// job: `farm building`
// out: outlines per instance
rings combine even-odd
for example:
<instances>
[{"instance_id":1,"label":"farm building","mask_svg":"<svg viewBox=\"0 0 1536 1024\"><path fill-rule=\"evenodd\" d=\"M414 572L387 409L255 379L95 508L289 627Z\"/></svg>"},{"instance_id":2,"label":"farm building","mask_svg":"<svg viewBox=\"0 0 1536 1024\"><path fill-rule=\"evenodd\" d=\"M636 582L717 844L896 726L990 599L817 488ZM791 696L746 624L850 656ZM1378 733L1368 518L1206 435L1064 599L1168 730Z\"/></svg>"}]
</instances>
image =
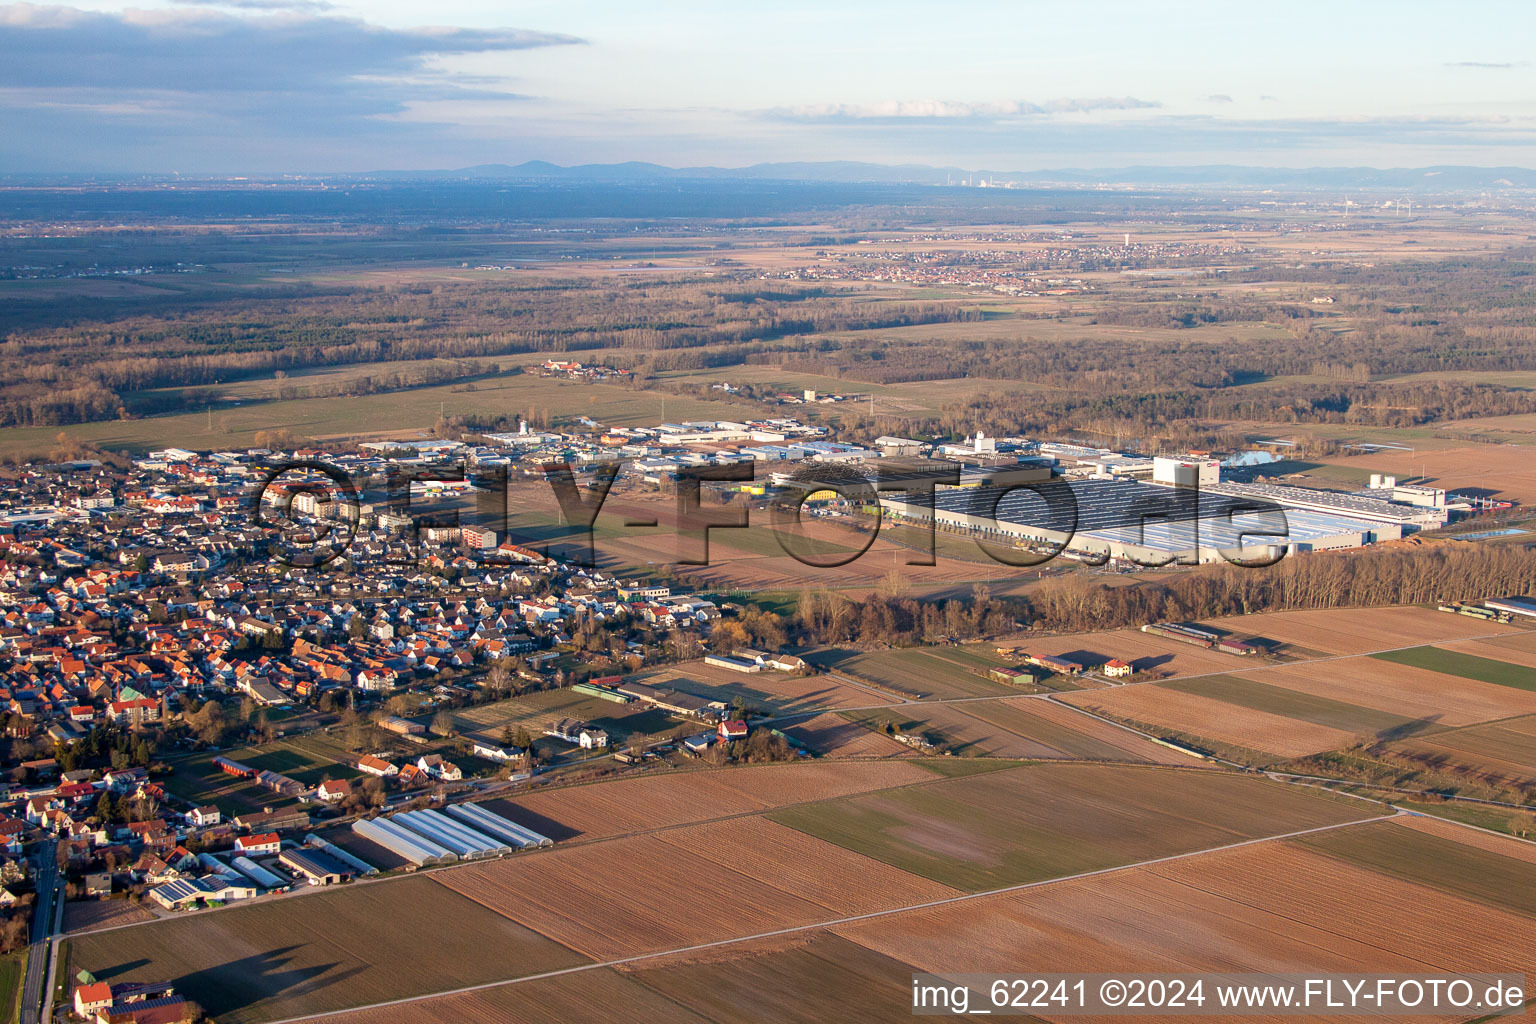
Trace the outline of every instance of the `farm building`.
<instances>
[{"instance_id":1,"label":"farm building","mask_svg":"<svg viewBox=\"0 0 1536 1024\"><path fill-rule=\"evenodd\" d=\"M210 805L202 807L195 808L187 812L186 819L192 825L199 827L205 827L219 824L221 817L219 809L215 806Z\"/></svg>"},{"instance_id":2,"label":"farm building","mask_svg":"<svg viewBox=\"0 0 1536 1024\"><path fill-rule=\"evenodd\" d=\"M1198 646L1213 647L1220 638L1215 632L1177 623L1155 623L1141 626L1142 631L1167 637L1182 642Z\"/></svg>"},{"instance_id":3,"label":"farm building","mask_svg":"<svg viewBox=\"0 0 1536 1024\"><path fill-rule=\"evenodd\" d=\"M676 714L707 719L723 717L727 705L719 701L711 701L690 694L654 687L644 683L630 682L617 688L619 692L645 703Z\"/></svg>"},{"instance_id":4,"label":"farm building","mask_svg":"<svg viewBox=\"0 0 1536 1024\"><path fill-rule=\"evenodd\" d=\"M591 680L585 683L574 684L571 689L575 692L622 704L627 704L631 702L631 698L609 687L620 682L622 677L616 676L609 676ZM612 682L603 682L608 679Z\"/></svg>"},{"instance_id":5,"label":"farm building","mask_svg":"<svg viewBox=\"0 0 1536 1024\"><path fill-rule=\"evenodd\" d=\"M185 1002L170 983L123 983L113 984L97 981L77 986L74 993L74 1012L79 1017L101 1021L131 1020L136 1022L141 1020L149 1024L154 1021L181 1021L185 1015Z\"/></svg>"},{"instance_id":6,"label":"farm building","mask_svg":"<svg viewBox=\"0 0 1536 1024\"><path fill-rule=\"evenodd\" d=\"M418 761L416 767L430 776L434 778L446 781L458 781L462 779L462 772L457 766L444 759L438 754L423 755Z\"/></svg>"},{"instance_id":7,"label":"farm building","mask_svg":"<svg viewBox=\"0 0 1536 1024\"><path fill-rule=\"evenodd\" d=\"M326 780L317 787L316 794L320 800L331 803L345 799L351 790L350 783L344 780Z\"/></svg>"},{"instance_id":8,"label":"farm building","mask_svg":"<svg viewBox=\"0 0 1536 1024\"><path fill-rule=\"evenodd\" d=\"M365 861L318 835L312 834L305 837L305 845L325 853L332 859L350 869L352 874L377 875L380 870Z\"/></svg>"},{"instance_id":9,"label":"farm building","mask_svg":"<svg viewBox=\"0 0 1536 1024\"><path fill-rule=\"evenodd\" d=\"M1084 668L1082 664L1063 657L1043 655L1029 657L1030 663L1046 669L1051 672L1066 675L1076 675L1082 672Z\"/></svg>"},{"instance_id":10,"label":"farm building","mask_svg":"<svg viewBox=\"0 0 1536 1024\"><path fill-rule=\"evenodd\" d=\"M222 756L216 756L212 758L211 763L225 773L234 776L242 778L253 778L258 774L258 770L244 764Z\"/></svg>"},{"instance_id":11,"label":"farm building","mask_svg":"<svg viewBox=\"0 0 1536 1024\"><path fill-rule=\"evenodd\" d=\"M500 763L510 762L518 758L523 752L514 747L504 748L490 743L477 741L472 743L471 751L475 756Z\"/></svg>"},{"instance_id":12,"label":"farm building","mask_svg":"<svg viewBox=\"0 0 1536 1024\"><path fill-rule=\"evenodd\" d=\"M703 659L705 664L743 673L758 673L761 669L761 665L756 661L732 655L709 654Z\"/></svg>"},{"instance_id":13,"label":"farm building","mask_svg":"<svg viewBox=\"0 0 1536 1024\"><path fill-rule=\"evenodd\" d=\"M310 820L309 812L296 808L286 808L274 810L257 812L238 815L234 820L235 827L251 832L275 831L280 829L308 827Z\"/></svg>"},{"instance_id":14,"label":"farm building","mask_svg":"<svg viewBox=\"0 0 1536 1024\"><path fill-rule=\"evenodd\" d=\"M350 880L351 872L347 866L337 861L322 851L315 849L290 849L279 855L279 862L292 871L307 878L312 885L324 885L339 884Z\"/></svg>"},{"instance_id":15,"label":"farm building","mask_svg":"<svg viewBox=\"0 0 1536 1024\"><path fill-rule=\"evenodd\" d=\"M425 735L427 731L425 725L396 716L387 716L379 720L378 725L388 731L405 736Z\"/></svg>"},{"instance_id":16,"label":"farm building","mask_svg":"<svg viewBox=\"0 0 1536 1024\"><path fill-rule=\"evenodd\" d=\"M359 758L357 768L363 772L380 777L387 777L398 775L399 767L370 753Z\"/></svg>"},{"instance_id":17,"label":"farm building","mask_svg":"<svg viewBox=\"0 0 1536 1024\"><path fill-rule=\"evenodd\" d=\"M355 821L351 827L354 832L418 866L458 861L458 855L451 850L421 836L388 819L380 818Z\"/></svg>"},{"instance_id":18,"label":"farm building","mask_svg":"<svg viewBox=\"0 0 1536 1024\"><path fill-rule=\"evenodd\" d=\"M221 877L178 879L149 889L149 896L166 909L179 910L214 901L226 902L253 897L258 893L256 887L244 880L234 881Z\"/></svg>"},{"instance_id":19,"label":"farm building","mask_svg":"<svg viewBox=\"0 0 1536 1024\"><path fill-rule=\"evenodd\" d=\"M271 771L264 770L257 773L255 779L258 784L283 796L296 797L305 792L306 788L303 784L287 776Z\"/></svg>"},{"instance_id":20,"label":"farm building","mask_svg":"<svg viewBox=\"0 0 1536 1024\"><path fill-rule=\"evenodd\" d=\"M274 832L239 837L235 840L234 847L237 852L247 855L258 855L275 854L280 851L281 843L279 835Z\"/></svg>"},{"instance_id":21,"label":"farm building","mask_svg":"<svg viewBox=\"0 0 1536 1024\"><path fill-rule=\"evenodd\" d=\"M277 890L287 890L287 884L276 874L262 867L248 857L244 856L235 856L232 861L233 866L241 873L263 888Z\"/></svg>"},{"instance_id":22,"label":"farm building","mask_svg":"<svg viewBox=\"0 0 1536 1024\"><path fill-rule=\"evenodd\" d=\"M1536 598L1517 596L1490 599L1483 602L1486 607L1504 613L1529 617L1536 617Z\"/></svg>"},{"instance_id":23,"label":"farm building","mask_svg":"<svg viewBox=\"0 0 1536 1024\"><path fill-rule=\"evenodd\" d=\"M466 803L451 805L445 808L446 813L482 833L502 840L521 848L553 846L553 840L524 826L520 825L477 804Z\"/></svg>"},{"instance_id":24,"label":"farm building","mask_svg":"<svg viewBox=\"0 0 1536 1024\"><path fill-rule=\"evenodd\" d=\"M551 722L543 734L580 746L583 750L606 747L610 741L605 731L588 725L578 720L566 718Z\"/></svg>"},{"instance_id":25,"label":"farm building","mask_svg":"<svg viewBox=\"0 0 1536 1024\"><path fill-rule=\"evenodd\" d=\"M1001 667L992 669L988 673L988 679L1010 685L1021 686L1030 685L1035 682L1035 674L1026 667Z\"/></svg>"},{"instance_id":26,"label":"farm building","mask_svg":"<svg viewBox=\"0 0 1536 1024\"><path fill-rule=\"evenodd\" d=\"M221 876L227 880L244 881L243 877L226 863L211 854L204 852L197 855L198 864L207 871Z\"/></svg>"},{"instance_id":27,"label":"farm building","mask_svg":"<svg viewBox=\"0 0 1536 1024\"><path fill-rule=\"evenodd\" d=\"M394 815L390 820L459 855L463 859L476 859L503 855L512 852L513 846L488 836L473 827L433 810L415 810Z\"/></svg>"}]
</instances>

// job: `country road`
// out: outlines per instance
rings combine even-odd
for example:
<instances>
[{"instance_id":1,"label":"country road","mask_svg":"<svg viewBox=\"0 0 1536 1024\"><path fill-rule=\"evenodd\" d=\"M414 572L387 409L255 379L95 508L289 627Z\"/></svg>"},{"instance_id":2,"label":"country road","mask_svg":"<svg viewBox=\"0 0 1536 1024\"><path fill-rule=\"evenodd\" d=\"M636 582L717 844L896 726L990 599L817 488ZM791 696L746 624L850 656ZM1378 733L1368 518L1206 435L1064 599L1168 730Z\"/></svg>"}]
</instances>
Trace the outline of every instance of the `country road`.
<instances>
[{"instance_id":1,"label":"country road","mask_svg":"<svg viewBox=\"0 0 1536 1024\"><path fill-rule=\"evenodd\" d=\"M20 1024L41 1024L45 985L50 974L57 909L61 904L56 856L56 841L46 840L39 845L36 880L37 899L35 904L30 948L20 1004Z\"/></svg>"}]
</instances>

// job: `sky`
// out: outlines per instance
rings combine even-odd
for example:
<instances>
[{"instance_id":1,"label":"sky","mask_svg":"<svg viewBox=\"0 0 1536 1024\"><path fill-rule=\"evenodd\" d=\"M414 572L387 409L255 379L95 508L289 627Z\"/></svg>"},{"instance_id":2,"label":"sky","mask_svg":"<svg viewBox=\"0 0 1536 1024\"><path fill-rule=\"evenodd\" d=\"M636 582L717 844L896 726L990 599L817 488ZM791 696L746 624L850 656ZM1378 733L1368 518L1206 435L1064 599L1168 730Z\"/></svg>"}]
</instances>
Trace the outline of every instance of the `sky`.
<instances>
[{"instance_id":1,"label":"sky","mask_svg":"<svg viewBox=\"0 0 1536 1024\"><path fill-rule=\"evenodd\" d=\"M562 164L648 161L674 166L737 166L776 161L851 160L996 170L1218 164L1273 166L1536 165L1536 5L1529 1L1445 3L1294 0L1284 5L1172 0L971 3L842 2L542 2L279 0L165 0L0 4L0 172L255 174L439 169L540 159Z\"/></svg>"}]
</instances>

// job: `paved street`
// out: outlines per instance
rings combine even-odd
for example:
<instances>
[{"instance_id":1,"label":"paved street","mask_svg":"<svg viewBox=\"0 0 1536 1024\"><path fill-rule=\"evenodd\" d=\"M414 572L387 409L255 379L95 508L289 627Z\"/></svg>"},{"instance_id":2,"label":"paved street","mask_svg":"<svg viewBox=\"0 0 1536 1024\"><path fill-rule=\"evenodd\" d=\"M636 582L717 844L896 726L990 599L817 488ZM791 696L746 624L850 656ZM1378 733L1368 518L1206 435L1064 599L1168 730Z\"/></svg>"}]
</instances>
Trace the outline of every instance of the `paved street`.
<instances>
[{"instance_id":1,"label":"paved street","mask_svg":"<svg viewBox=\"0 0 1536 1024\"><path fill-rule=\"evenodd\" d=\"M56 904L63 897L59 890L59 875L56 862L56 842L47 839L39 847L36 879L37 899L35 904L30 947L21 1001L20 1016L21 1024L40 1024L49 966L52 956L52 943Z\"/></svg>"}]
</instances>

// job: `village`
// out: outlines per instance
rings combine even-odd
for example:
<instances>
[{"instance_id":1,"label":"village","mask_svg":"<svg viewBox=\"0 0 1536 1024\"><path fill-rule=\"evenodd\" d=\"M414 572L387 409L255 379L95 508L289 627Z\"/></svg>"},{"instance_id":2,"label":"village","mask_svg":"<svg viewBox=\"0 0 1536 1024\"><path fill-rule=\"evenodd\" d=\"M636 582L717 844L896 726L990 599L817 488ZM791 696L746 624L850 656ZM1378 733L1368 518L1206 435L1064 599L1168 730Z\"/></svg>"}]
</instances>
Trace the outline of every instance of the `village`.
<instances>
[{"instance_id":1,"label":"village","mask_svg":"<svg viewBox=\"0 0 1536 1024\"><path fill-rule=\"evenodd\" d=\"M581 490L599 491L606 467L623 464L619 487L631 502L653 502L695 469L764 463L762 482L716 484L711 503L786 487L819 488L824 467L950 468L958 480L949 497L977 493L1000 468L1057 474L1112 512L1134 488L1162 495L1192 484L1220 494L1221 465L1205 453L1168 458L978 433L958 442L881 437L870 443L829 439L827 429L779 418L549 431L528 426L503 434L216 452L177 449L20 467L6 483L0 517L0 686L8 775L0 790L0 908L12 947L23 942L29 909L57 884L65 920L100 924L182 914L546 846L560 840L559 822L521 820L506 796L551 778L579 778L583 771L799 759L809 753L801 735L729 680L762 673L795 678L827 670L786 649L782 632L721 594L694 593L683 581L581 557L580 526L558 491L559 470ZM1295 488L1269 488L1294 511L1293 540L1353 547L1400 523L1423 529L1447 521L1453 501L1374 480L1371 492L1346 496ZM1110 684L1156 678L1160 670L1129 655L1093 658L1000 646L1003 663L977 673L1025 694L1055 689L1087 675ZM78 1014L145 1024L182 1012L173 991L77 980ZM969 529L967 505L922 502L878 500L895 519ZM1174 623L1151 623L1145 632L1243 657L1259 652L1243 642ZM542 511L487 517L479 497L500 487L544 496ZM935 733L887 727L887 737L921 754L949 753ZM1036 548L1053 537L1022 511L994 524ZM860 510L844 496L822 489L810 512L850 518ZM1086 505L1085 537L1119 543L1115 522ZM594 368L552 361L547 372L567 374ZM893 696L864 682L866 700Z\"/></svg>"}]
</instances>

